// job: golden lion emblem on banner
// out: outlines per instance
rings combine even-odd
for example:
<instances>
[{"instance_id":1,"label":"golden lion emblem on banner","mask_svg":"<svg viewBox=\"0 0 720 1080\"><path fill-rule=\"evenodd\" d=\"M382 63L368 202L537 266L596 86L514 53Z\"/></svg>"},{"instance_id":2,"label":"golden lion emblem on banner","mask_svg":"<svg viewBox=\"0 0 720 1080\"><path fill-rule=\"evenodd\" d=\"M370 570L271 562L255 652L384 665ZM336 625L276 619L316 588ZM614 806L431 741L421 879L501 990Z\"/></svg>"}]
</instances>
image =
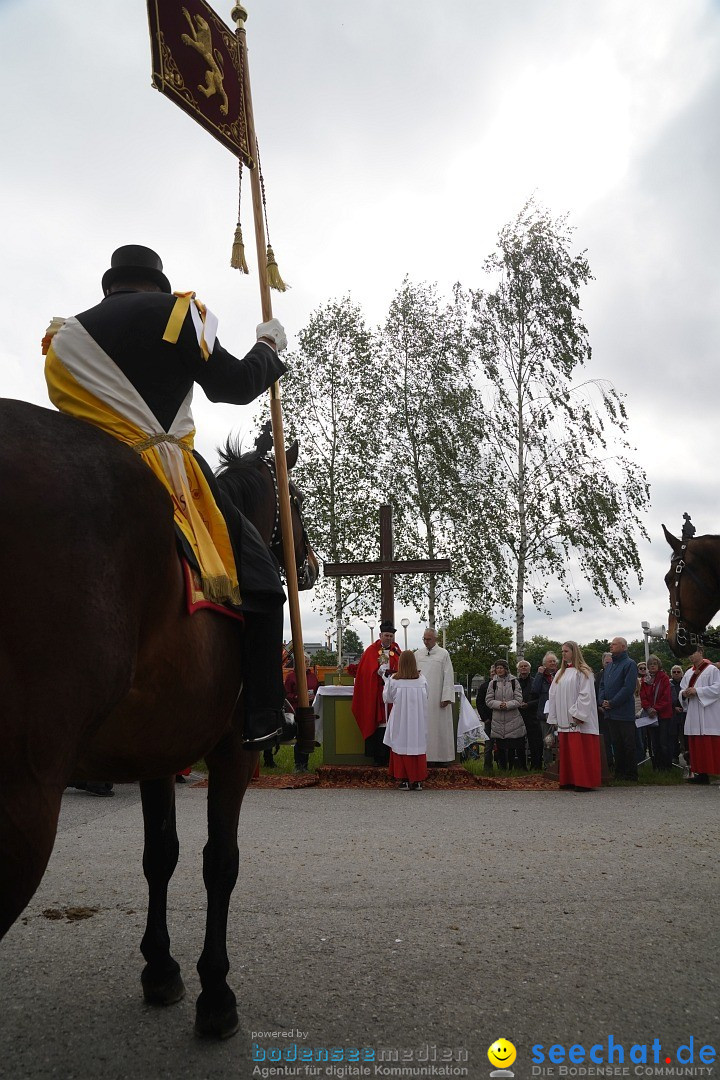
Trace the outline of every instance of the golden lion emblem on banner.
<instances>
[{"instance_id":1,"label":"golden lion emblem on banner","mask_svg":"<svg viewBox=\"0 0 720 1080\"><path fill-rule=\"evenodd\" d=\"M183 6L182 11L190 27L190 34L182 34L181 39L184 44L195 49L205 61L208 67L205 76L205 84L198 84L198 90L208 99L217 93L221 97L220 110L223 115L228 115L228 98L224 88L224 71L222 65L222 58L220 52L212 47L212 33L209 23L199 14L194 15L194 22L187 9Z\"/></svg>"}]
</instances>

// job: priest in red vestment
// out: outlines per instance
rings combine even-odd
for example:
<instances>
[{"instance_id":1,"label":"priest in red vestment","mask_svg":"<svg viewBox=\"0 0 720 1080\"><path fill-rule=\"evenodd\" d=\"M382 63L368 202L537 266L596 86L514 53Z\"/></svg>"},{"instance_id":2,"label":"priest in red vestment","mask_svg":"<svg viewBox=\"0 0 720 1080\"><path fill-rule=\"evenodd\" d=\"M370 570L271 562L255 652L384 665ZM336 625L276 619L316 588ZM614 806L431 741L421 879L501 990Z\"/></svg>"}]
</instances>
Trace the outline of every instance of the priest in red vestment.
<instances>
[{"instance_id":1,"label":"priest in red vestment","mask_svg":"<svg viewBox=\"0 0 720 1080\"><path fill-rule=\"evenodd\" d=\"M359 728L365 739L365 753L379 766L385 766L389 759L389 749L383 743L387 719L386 706L383 700L384 676L397 671L401 650L394 640L396 629L391 621L387 620L380 623L380 638L365 650L358 665L355 677L352 705L352 711Z\"/></svg>"}]
</instances>

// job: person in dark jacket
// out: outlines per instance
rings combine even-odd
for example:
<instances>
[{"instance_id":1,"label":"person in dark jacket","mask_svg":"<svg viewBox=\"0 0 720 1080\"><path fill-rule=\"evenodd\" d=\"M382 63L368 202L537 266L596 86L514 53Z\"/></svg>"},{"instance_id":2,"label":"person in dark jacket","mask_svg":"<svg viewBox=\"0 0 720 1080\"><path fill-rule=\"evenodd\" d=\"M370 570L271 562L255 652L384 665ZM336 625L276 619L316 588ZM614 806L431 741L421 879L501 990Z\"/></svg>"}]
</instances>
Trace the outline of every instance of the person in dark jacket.
<instances>
[{"instance_id":1,"label":"person in dark jacket","mask_svg":"<svg viewBox=\"0 0 720 1080\"><path fill-rule=\"evenodd\" d=\"M490 775L493 771L493 742L490 736L492 716L492 711L486 703L487 691L496 672L495 664L491 664L489 676L481 682L477 689L476 696L476 709L483 723L488 738L484 745L484 772Z\"/></svg>"},{"instance_id":2,"label":"person in dark jacket","mask_svg":"<svg viewBox=\"0 0 720 1080\"><path fill-rule=\"evenodd\" d=\"M543 739L553 730L547 722L546 706L547 706L550 687L558 669L559 663L557 656L551 652L547 652L543 658L543 663L539 666L532 683L532 693L537 699L537 710L536 714L540 727ZM553 762L553 751L547 747L543 745L543 764L546 769Z\"/></svg>"},{"instance_id":3,"label":"person in dark jacket","mask_svg":"<svg viewBox=\"0 0 720 1080\"><path fill-rule=\"evenodd\" d=\"M684 699L680 695L681 684L684 672L680 665L674 665L671 670L670 677L673 711L676 726L675 733L673 760L676 764L679 759L679 753L686 750L686 745L684 733L684 728L686 712Z\"/></svg>"},{"instance_id":4,"label":"person in dark jacket","mask_svg":"<svg viewBox=\"0 0 720 1080\"><path fill-rule=\"evenodd\" d=\"M605 713L600 706L600 685L603 673L608 664L612 663L612 655L609 651L602 654L602 667L600 671L596 673L595 678L596 699L598 703L598 714L600 735L603 739L604 743L607 765L610 770L614 770L614 754L609 726L609 722Z\"/></svg>"},{"instance_id":5,"label":"person in dark jacket","mask_svg":"<svg viewBox=\"0 0 720 1080\"><path fill-rule=\"evenodd\" d=\"M543 736L540 722L537 717L537 709L538 699L533 690L534 681L531 672L531 666L529 662L522 660L517 663L517 677L523 696L523 701L520 706L520 712L526 727L528 748L530 757L530 768L535 769L541 769L543 761Z\"/></svg>"},{"instance_id":6,"label":"person in dark jacket","mask_svg":"<svg viewBox=\"0 0 720 1080\"><path fill-rule=\"evenodd\" d=\"M142 245L126 245L113 252L111 265L102 278L103 301L68 320L53 320L54 337L48 339L45 374L51 401L62 411L90 421L157 462L158 477L176 502L176 520L189 557L197 556L204 587L213 599L240 605L245 621L242 649L244 715L243 744L249 751L273 744L282 732L284 695L281 668L284 593L275 560L250 522L220 493L210 467L193 448L194 426L190 405L195 382L201 386L209 400L241 405L252 401L287 371L278 354L288 344L284 330L275 318L257 327L257 342L241 360L222 347L216 335L217 319L190 293L173 293L158 254ZM194 512L215 545L213 552L195 529L195 549L185 531ZM203 551L211 556L203 566Z\"/></svg>"},{"instance_id":7,"label":"person in dark jacket","mask_svg":"<svg viewBox=\"0 0 720 1080\"><path fill-rule=\"evenodd\" d=\"M636 745L635 706L635 694L638 678L637 664L627 654L627 640L617 636L610 642L611 663L606 666L600 679L599 696L600 706L608 720L615 756L615 775L617 779L638 781Z\"/></svg>"}]
</instances>

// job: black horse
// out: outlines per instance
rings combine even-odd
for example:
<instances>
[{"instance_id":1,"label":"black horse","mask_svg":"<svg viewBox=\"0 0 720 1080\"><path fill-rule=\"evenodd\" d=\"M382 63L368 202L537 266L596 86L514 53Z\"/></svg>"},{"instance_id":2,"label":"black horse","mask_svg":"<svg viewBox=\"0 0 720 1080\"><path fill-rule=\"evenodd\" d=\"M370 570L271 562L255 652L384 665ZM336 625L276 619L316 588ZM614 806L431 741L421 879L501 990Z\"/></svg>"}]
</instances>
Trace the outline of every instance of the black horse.
<instances>
[{"instance_id":1,"label":"black horse","mask_svg":"<svg viewBox=\"0 0 720 1080\"><path fill-rule=\"evenodd\" d=\"M204 757L209 770L208 835L203 868L208 897L205 943L198 964L202 990L197 1003L196 1032L226 1038L238 1028L235 996L225 981L229 966L225 941L229 900L238 875L237 831L241 802L258 757L241 749L242 720L239 622L205 610L188 616L169 495L136 453L109 435L80 420L18 401L0 400L0 563L4 581L0 606L0 750L12 767L0 787L0 937L28 904L43 875L53 846L62 794L69 781L102 777L115 782L140 781L145 835L143 866L149 888L148 922L141 946L146 963L141 979L146 1001L168 1005L185 992L178 965L171 954L166 922L167 886L178 859L173 777L188 763ZM276 489L272 468L260 452L240 456L228 445L219 482L248 515L269 545L276 519ZM293 501L294 546L301 579L308 588L317 577L317 563L307 543L296 497ZM289 467L297 457L296 445L288 455Z\"/></svg>"}]
</instances>

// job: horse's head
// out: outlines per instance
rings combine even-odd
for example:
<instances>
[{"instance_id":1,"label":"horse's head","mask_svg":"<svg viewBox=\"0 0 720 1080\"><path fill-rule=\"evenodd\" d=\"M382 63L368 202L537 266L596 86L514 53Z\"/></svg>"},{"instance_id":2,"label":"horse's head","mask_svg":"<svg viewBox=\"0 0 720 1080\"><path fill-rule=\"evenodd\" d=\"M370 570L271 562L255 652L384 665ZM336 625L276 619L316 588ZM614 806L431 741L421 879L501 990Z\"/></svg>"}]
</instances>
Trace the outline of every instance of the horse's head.
<instances>
[{"instance_id":1,"label":"horse's head","mask_svg":"<svg viewBox=\"0 0 720 1080\"><path fill-rule=\"evenodd\" d=\"M254 450L244 454L240 453L239 442L228 439L224 448L220 450L221 466L217 474L218 483L240 511L249 519L283 567L285 563L283 551L279 501L274 459L269 452L273 441L268 442L265 429L258 439ZM290 506L298 587L301 591L313 588L319 573L318 561L308 539L302 516L303 494L293 482L289 479ZM299 448L296 440L286 451L288 474L297 462Z\"/></svg>"},{"instance_id":2,"label":"horse's head","mask_svg":"<svg viewBox=\"0 0 720 1080\"><path fill-rule=\"evenodd\" d=\"M299 591L309 590L314 586L319 574L319 566L317 558L309 542L302 514L304 495L293 481L289 478L289 491L298 586ZM286 459L288 474L298 461L299 445L296 439L286 451ZM282 550L282 536L279 523L279 505L278 508L278 520L276 528L277 536L276 542L279 550L274 547L272 541L270 545L282 565L284 561ZM275 494L277 500L277 486L275 474L275 461L269 458L266 463L272 472Z\"/></svg>"},{"instance_id":3,"label":"horse's head","mask_svg":"<svg viewBox=\"0 0 720 1080\"><path fill-rule=\"evenodd\" d=\"M718 566L720 554L720 536L707 536L678 539L663 526L665 537L672 549L671 566L664 579L668 589L670 602L667 640L674 654L681 657L686 657L693 653L697 645L709 643L705 629L720 606L720 580L718 574Z\"/></svg>"}]
</instances>

